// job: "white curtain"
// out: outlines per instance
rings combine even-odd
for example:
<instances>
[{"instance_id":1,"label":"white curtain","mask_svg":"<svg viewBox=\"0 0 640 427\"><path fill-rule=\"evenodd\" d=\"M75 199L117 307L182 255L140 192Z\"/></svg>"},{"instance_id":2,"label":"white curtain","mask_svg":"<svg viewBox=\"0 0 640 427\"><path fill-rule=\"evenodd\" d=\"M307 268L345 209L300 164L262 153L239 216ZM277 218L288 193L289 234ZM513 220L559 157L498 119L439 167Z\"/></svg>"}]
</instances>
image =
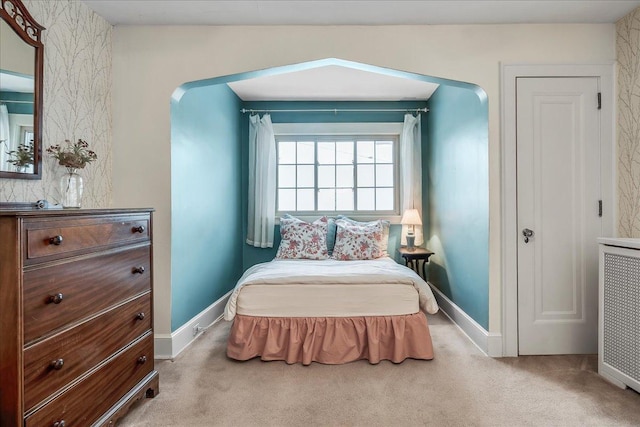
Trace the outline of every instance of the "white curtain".
<instances>
[{"instance_id":1,"label":"white curtain","mask_svg":"<svg viewBox=\"0 0 640 427\"><path fill-rule=\"evenodd\" d=\"M259 115L252 115L248 118L250 123L249 136L249 182L248 205L248 220L247 243L259 248L273 247L275 219L276 163L276 148L272 123L269 114L264 114L261 120Z\"/></svg>"},{"instance_id":2,"label":"white curtain","mask_svg":"<svg viewBox=\"0 0 640 427\"><path fill-rule=\"evenodd\" d=\"M7 106L4 104L0 104L0 170L6 170L9 165L5 163L10 159L7 152L13 150L13 148L10 144L10 139L9 116Z\"/></svg>"},{"instance_id":3,"label":"white curtain","mask_svg":"<svg viewBox=\"0 0 640 427\"><path fill-rule=\"evenodd\" d=\"M9 141L9 116L7 106L4 104L0 104L0 141Z\"/></svg>"},{"instance_id":4,"label":"white curtain","mask_svg":"<svg viewBox=\"0 0 640 427\"><path fill-rule=\"evenodd\" d=\"M422 209L422 169L421 164L422 160L421 151L421 118L419 113L416 118L410 114L406 114L404 118L404 123L402 133L400 139L400 165L402 197L402 210L401 214L407 209L417 209L420 215L421 220L424 221ZM418 246L424 242L422 226L414 226L415 230L415 245ZM401 238L401 244L406 246L406 237L408 226L403 226Z\"/></svg>"}]
</instances>

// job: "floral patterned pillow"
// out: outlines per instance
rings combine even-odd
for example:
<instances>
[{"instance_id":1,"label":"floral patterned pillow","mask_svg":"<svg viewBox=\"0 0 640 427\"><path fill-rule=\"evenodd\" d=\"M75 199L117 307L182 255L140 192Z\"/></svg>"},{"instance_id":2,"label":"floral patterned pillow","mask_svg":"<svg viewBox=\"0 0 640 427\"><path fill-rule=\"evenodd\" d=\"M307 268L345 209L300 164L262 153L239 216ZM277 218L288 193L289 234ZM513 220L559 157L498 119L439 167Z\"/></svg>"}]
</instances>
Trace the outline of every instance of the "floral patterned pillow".
<instances>
[{"instance_id":1,"label":"floral patterned pillow","mask_svg":"<svg viewBox=\"0 0 640 427\"><path fill-rule=\"evenodd\" d=\"M364 227L371 226L377 224L381 224L383 228L383 233L381 245L381 248L385 255L387 255L388 250L389 230L390 226L390 222L385 220L379 220L364 222L354 220L346 216L342 215L338 215L336 218L336 222L341 221L346 225Z\"/></svg>"},{"instance_id":2,"label":"floral patterned pillow","mask_svg":"<svg viewBox=\"0 0 640 427\"><path fill-rule=\"evenodd\" d=\"M332 258L339 260L359 260L376 259L386 255L386 252L382 250L383 234L383 224L379 221L369 225L363 226L355 226L337 219L336 223L338 227L336 237L336 243L333 251Z\"/></svg>"},{"instance_id":3,"label":"floral patterned pillow","mask_svg":"<svg viewBox=\"0 0 640 427\"><path fill-rule=\"evenodd\" d=\"M327 217L323 217L311 223L306 222L294 217L287 216L280 219L280 231L282 239L275 257L279 259L310 259L319 260L328 258L328 254L326 240L328 225L328 221Z\"/></svg>"}]
</instances>

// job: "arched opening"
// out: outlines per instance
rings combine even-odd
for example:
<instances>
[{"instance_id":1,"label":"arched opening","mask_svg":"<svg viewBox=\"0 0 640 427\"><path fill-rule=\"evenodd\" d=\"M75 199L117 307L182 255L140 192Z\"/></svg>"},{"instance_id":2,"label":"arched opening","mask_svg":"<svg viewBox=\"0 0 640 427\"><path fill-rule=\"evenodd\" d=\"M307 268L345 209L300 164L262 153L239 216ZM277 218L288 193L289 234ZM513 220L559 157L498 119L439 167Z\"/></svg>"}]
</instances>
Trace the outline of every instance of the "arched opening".
<instances>
[{"instance_id":1,"label":"arched opening","mask_svg":"<svg viewBox=\"0 0 640 427\"><path fill-rule=\"evenodd\" d=\"M172 270L172 332L227 293L244 270L255 263L272 259L277 248L257 249L245 244L248 188L248 118L240 110L359 109L396 109L400 112L338 114L327 112L301 115L291 111L270 113L273 123L402 122L403 110L430 109L422 118L423 220L426 246L435 252L429 263L429 281L484 328L488 329L489 297L489 259L488 107L485 92L476 85L337 59L315 61L185 83L174 92L171 102ZM278 83L305 73L336 67L395 81L400 84L425 83L436 87L429 95L410 98L406 94L400 99L333 95L332 99L317 98L291 99L242 99L237 83L278 78ZM399 244L400 225L392 225L389 253L394 257ZM349 87L362 83L357 77Z\"/></svg>"}]
</instances>

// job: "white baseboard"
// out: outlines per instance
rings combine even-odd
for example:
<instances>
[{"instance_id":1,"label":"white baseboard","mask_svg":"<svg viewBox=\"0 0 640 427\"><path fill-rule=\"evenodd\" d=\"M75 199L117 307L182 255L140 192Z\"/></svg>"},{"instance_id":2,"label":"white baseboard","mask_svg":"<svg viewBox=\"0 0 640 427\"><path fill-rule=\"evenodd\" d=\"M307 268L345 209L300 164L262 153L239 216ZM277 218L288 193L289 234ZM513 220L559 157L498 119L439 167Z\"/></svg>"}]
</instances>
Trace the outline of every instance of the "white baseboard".
<instances>
[{"instance_id":1,"label":"white baseboard","mask_svg":"<svg viewBox=\"0 0 640 427\"><path fill-rule=\"evenodd\" d=\"M176 357L196 339L201 333L194 335L193 328L197 323L202 328L206 328L221 318L228 299L233 291L229 292L216 301L179 328L171 334L156 334L154 338L155 350L155 359L172 359Z\"/></svg>"},{"instance_id":2,"label":"white baseboard","mask_svg":"<svg viewBox=\"0 0 640 427\"><path fill-rule=\"evenodd\" d=\"M502 348L502 335L499 333L492 333L487 331L473 319L468 315L432 284L428 282L434 294L440 308L469 338L481 351L491 357L502 357L503 353Z\"/></svg>"},{"instance_id":3,"label":"white baseboard","mask_svg":"<svg viewBox=\"0 0 640 427\"><path fill-rule=\"evenodd\" d=\"M173 359L192 343L199 335L193 336L193 327L199 323L201 327L207 327L221 318L228 299L232 290L219 299L171 334L155 334L155 359ZM502 337L500 333L490 333L469 316L438 289L433 284L429 283L440 308L469 338L478 348L490 357L502 357Z\"/></svg>"},{"instance_id":4,"label":"white baseboard","mask_svg":"<svg viewBox=\"0 0 640 427\"><path fill-rule=\"evenodd\" d=\"M154 359L172 359L172 341L171 334L154 334Z\"/></svg>"}]
</instances>

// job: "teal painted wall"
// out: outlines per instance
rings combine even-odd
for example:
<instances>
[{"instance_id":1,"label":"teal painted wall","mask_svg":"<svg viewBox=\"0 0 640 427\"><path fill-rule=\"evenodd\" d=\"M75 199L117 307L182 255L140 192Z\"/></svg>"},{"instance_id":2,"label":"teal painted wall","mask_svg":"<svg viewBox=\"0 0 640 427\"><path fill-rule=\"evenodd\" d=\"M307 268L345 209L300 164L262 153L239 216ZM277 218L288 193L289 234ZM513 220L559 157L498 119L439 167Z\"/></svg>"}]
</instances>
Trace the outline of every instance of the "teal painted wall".
<instances>
[{"instance_id":1,"label":"teal painted wall","mask_svg":"<svg viewBox=\"0 0 640 427\"><path fill-rule=\"evenodd\" d=\"M171 317L172 331L176 330L231 289L242 274L242 228L241 219L244 215L241 206L241 147L240 138L241 100L224 84L187 88L178 101L172 100L171 117L171 171L172 215L171 272L172 294Z\"/></svg>"},{"instance_id":2,"label":"teal painted wall","mask_svg":"<svg viewBox=\"0 0 640 427\"><path fill-rule=\"evenodd\" d=\"M427 103L431 111L427 116L427 137L428 141L424 169L429 220L425 235L428 240L427 246L436 253L429 265L429 280L459 307L483 327L488 330L489 292L489 214L488 171L488 106L484 92L443 85L439 87Z\"/></svg>"},{"instance_id":3,"label":"teal painted wall","mask_svg":"<svg viewBox=\"0 0 640 427\"><path fill-rule=\"evenodd\" d=\"M432 265L431 279L464 310L486 328L488 321L488 242L487 111L486 100L477 97L470 84L331 58L187 83L174 92L171 111L172 135L172 331L176 330L232 288L244 270L255 263L273 259L280 239L278 226L275 231L275 248L259 250L244 243L246 236L248 179L248 115L239 113L240 108L416 108L425 106L425 102L375 103L351 102L336 103L274 102L242 102L224 83L329 65L337 65L404 78L437 83L442 85L429 103L435 110L422 116L423 144L423 220L429 245L445 261ZM352 122L403 121L403 113L371 114L291 114L273 113L272 122ZM399 246L400 226L391 226L390 252ZM464 135L449 148L443 144L453 135ZM457 167L465 170L461 177L453 173ZM446 185L437 182L441 178L453 181ZM457 212L458 206L463 206L470 212ZM465 242L466 233L472 233L471 242ZM429 138L435 138L436 146L430 147ZM436 215L437 222L432 224L430 215ZM435 185L429 184L432 177L436 179Z\"/></svg>"},{"instance_id":4,"label":"teal painted wall","mask_svg":"<svg viewBox=\"0 0 640 427\"><path fill-rule=\"evenodd\" d=\"M405 112L366 113L360 112L348 113L342 112L337 114L331 113L271 113L271 119L273 123L298 123L383 122L403 122ZM414 109L426 107L426 102L412 101L392 102L297 102L244 102L242 108L263 110L278 109L379 109L385 108L394 109ZM243 156L242 161L242 201L243 223L243 235L246 241L247 224L248 175L248 150L249 114L243 114L242 125ZM279 226L276 225L274 236L274 248L256 248L244 243L243 248L243 266L245 270L254 264L272 260L275 256L280 240ZM390 229L389 246L389 253L398 259L397 249L400 244L401 225L392 225ZM423 154L424 149L426 130L425 122L423 113L422 129L423 137ZM427 210L423 206L423 211Z\"/></svg>"},{"instance_id":5,"label":"teal painted wall","mask_svg":"<svg viewBox=\"0 0 640 427\"><path fill-rule=\"evenodd\" d=\"M32 93L24 93L16 92L0 91L0 100L4 101L8 101L12 100L17 101L27 101L30 103L22 103L4 102L7 108L9 114L29 114L33 115L33 103L34 97Z\"/></svg>"}]
</instances>

